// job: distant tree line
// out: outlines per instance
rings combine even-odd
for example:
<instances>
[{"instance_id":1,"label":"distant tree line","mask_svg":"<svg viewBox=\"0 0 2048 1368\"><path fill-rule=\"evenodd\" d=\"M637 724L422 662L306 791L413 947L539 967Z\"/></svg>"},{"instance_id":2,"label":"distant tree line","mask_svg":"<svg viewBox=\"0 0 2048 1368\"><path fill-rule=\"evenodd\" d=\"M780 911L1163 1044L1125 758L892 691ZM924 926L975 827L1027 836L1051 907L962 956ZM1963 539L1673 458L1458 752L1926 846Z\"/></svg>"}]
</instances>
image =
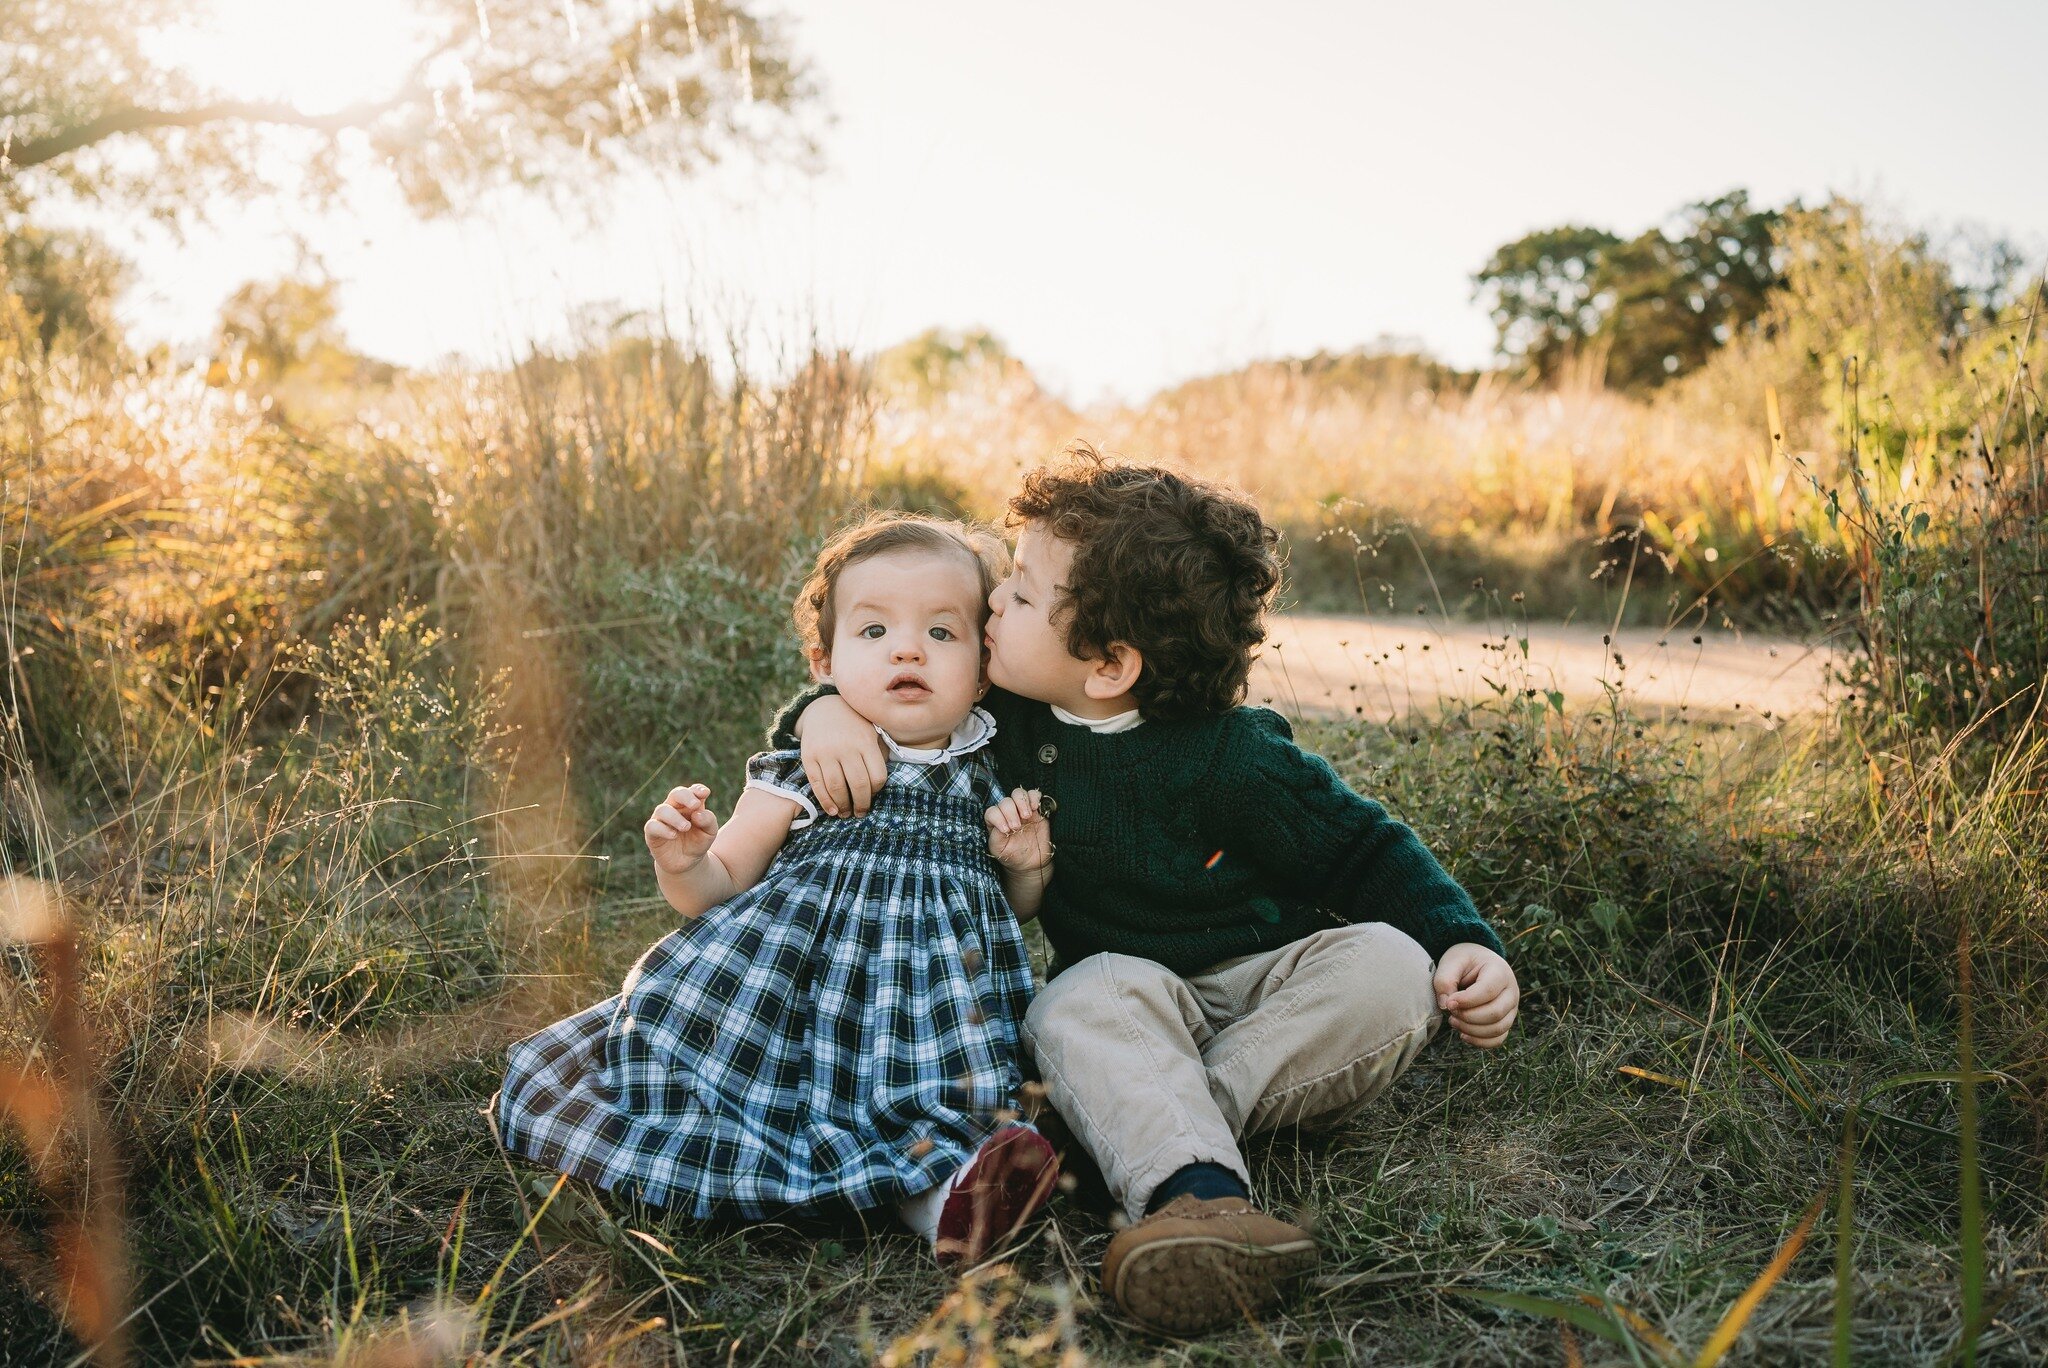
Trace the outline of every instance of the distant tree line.
<instances>
[{"instance_id":1,"label":"distant tree line","mask_svg":"<svg viewBox=\"0 0 2048 1368\"><path fill-rule=\"evenodd\" d=\"M1769 299L1785 285L1785 227L1792 216L1804 213L1846 221L1861 208L1840 199L1809 212L1796 200L1778 208L1755 206L1746 190L1738 189L1688 205L1661 224L1626 238L1600 227L1569 224L1538 230L1501 246L1473 277L1475 295L1491 312L1503 358L1541 380L1555 380L1573 361L1603 361L1607 384L1628 391L1645 392L1693 371L1747 328L1767 327ZM1945 261L1950 296L1946 306L1956 327L1975 312L1997 308L2010 298L2021 262L2011 243L1993 239L1972 244L1967 261ZM1929 259L1941 256L1922 235L1906 245Z\"/></svg>"}]
</instances>

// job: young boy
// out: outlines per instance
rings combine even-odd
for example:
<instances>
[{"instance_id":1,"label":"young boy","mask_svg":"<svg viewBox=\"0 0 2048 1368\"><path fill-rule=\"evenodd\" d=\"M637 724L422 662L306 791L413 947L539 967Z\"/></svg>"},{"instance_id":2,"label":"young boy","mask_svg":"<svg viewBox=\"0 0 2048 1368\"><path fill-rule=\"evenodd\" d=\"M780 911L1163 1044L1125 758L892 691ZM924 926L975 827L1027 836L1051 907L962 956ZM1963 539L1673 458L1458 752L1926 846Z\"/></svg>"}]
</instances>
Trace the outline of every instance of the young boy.
<instances>
[{"instance_id":1,"label":"young boy","mask_svg":"<svg viewBox=\"0 0 2048 1368\"><path fill-rule=\"evenodd\" d=\"M1437 1031L1441 1009L1464 1040L1487 1049L1505 1040L1520 992L1495 933L1410 829L1346 787L1321 758L1300 751L1278 713L1239 705L1279 571L1274 534L1244 497L1159 468L1108 462L1080 444L1060 464L1030 474L1009 509L1020 530L1014 574L993 592L986 644L998 773L1011 788L1039 790L1055 847L1040 920L1055 953L1050 982L1030 1007L1025 1030L1052 1103L1076 1132L1130 1220L1104 1254L1103 1287L1128 1316L1155 1330L1191 1335L1266 1309L1316 1258L1311 1234L1253 1207L1240 1137L1287 1124L1324 1127L1346 1119L1389 1086ZM806 772L831 811L863 810L885 771L874 727L839 700L813 689L777 719L780 746L798 718Z\"/></svg>"}]
</instances>

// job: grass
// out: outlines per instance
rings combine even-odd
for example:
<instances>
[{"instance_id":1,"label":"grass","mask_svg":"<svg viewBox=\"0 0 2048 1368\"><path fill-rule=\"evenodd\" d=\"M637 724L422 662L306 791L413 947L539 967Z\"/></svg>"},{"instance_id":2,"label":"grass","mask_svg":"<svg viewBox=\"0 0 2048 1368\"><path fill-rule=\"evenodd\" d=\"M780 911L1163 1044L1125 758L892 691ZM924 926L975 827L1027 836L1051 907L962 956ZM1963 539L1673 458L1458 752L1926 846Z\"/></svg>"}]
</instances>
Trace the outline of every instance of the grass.
<instances>
[{"instance_id":1,"label":"grass","mask_svg":"<svg viewBox=\"0 0 2048 1368\"><path fill-rule=\"evenodd\" d=\"M1082 1180L1012 1260L954 1284L906 1234L844 1222L709 1228L634 1209L502 1159L482 1114L516 1035L603 994L667 922L633 832L654 788L681 774L730 777L797 669L783 626L794 576L826 524L860 497L971 506L1009 478L962 437L1000 431L1007 461L1063 420L1012 370L993 406L952 396L917 418L842 357L815 356L768 385L677 343L629 343L498 374L415 378L304 428L175 372L96 378L8 343L0 326L0 624L7 649L0 805L0 956L0 1357L7 1361L635 1363L1787 1362L2031 1362L2048 1355L2042 1120L2048 746L2037 720L2039 616L2019 586L2040 554L2038 408L2015 340L1988 437L2012 479L1983 494L1922 497L1938 450L1849 442L1858 475L1837 547L1871 636L1852 709L1785 728L1639 718L1621 694L1590 710L1530 690L1503 652L1493 696L1387 722L1309 722L1303 739L1423 832L1507 936L1528 998L1512 1047L1487 1055L1442 1041L1363 1118L1331 1134L1257 1137L1248 1148L1262 1199L1315 1224L1326 1258L1303 1298L1278 1316L1187 1345L1145 1338L1100 1304L1092 1278L1110 1225ZM1399 503L1357 459L1358 435L1474 462L1452 485L1498 575L1515 535L1596 556L1614 507L1596 465L1511 481L1527 508L1472 475L1485 451L1570 464L1572 433L1682 466L1681 430L1758 456L1743 488L1790 488L1794 446L1600 392L1473 391L1414 411L1380 392L1322 400L1282 372L1171 399L1181 427L1131 428L1138 440L1285 455L1312 429L1317 459L1262 491L1288 516L1324 517L1320 484ZM1517 561L1535 612L1556 556ZM1347 607L1375 601L1351 547ZM1697 592L1674 552L1666 592Z\"/></svg>"}]
</instances>

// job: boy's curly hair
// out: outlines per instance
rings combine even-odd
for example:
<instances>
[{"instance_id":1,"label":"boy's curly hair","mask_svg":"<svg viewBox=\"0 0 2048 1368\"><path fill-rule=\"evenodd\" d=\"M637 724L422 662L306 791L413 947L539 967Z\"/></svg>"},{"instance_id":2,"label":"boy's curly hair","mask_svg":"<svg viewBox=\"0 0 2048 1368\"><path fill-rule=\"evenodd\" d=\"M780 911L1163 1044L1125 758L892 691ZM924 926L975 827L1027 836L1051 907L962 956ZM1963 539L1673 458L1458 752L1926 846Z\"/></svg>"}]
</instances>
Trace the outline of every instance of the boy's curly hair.
<instances>
[{"instance_id":1,"label":"boy's curly hair","mask_svg":"<svg viewBox=\"0 0 2048 1368\"><path fill-rule=\"evenodd\" d=\"M985 618L988 596L1008 572L1009 555L1000 537L987 526L905 512L876 510L836 532L820 550L812 572L800 590L792 612L799 638L806 649L829 650L836 623L834 594L841 574L851 565L891 551L914 550L961 554L975 567L980 581L980 610Z\"/></svg>"},{"instance_id":2,"label":"boy's curly hair","mask_svg":"<svg viewBox=\"0 0 2048 1368\"><path fill-rule=\"evenodd\" d=\"M1242 701L1255 649L1265 636L1263 614L1281 579L1277 532L1264 522L1252 501L1240 493L1159 467L1108 461L1089 443L1075 442L1058 462L1027 474L1022 490L1008 502L1011 523L1031 521L1075 547L1069 581L1053 611L1066 613L1067 648L1079 658L1102 658L1112 643L1125 642L1139 650L1144 665L1131 694L1147 718L1187 718L1216 714Z\"/></svg>"}]
</instances>

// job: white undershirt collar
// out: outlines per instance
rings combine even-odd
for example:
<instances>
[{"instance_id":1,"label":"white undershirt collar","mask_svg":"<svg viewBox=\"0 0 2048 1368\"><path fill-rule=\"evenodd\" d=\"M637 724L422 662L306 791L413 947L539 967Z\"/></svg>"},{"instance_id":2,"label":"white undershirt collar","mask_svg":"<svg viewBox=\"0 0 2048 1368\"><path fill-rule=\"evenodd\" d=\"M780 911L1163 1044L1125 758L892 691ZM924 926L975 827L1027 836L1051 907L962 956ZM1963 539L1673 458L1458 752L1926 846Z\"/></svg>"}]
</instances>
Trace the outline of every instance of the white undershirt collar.
<instances>
[{"instance_id":1,"label":"white undershirt collar","mask_svg":"<svg viewBox=\"0 0 2048 1368\"><path fill-rule=\"evenodd\" d=\"M1140 710L1135 707L1107 718L1088 718L1077 715L1056 705L1048 705L1056 719L1066 724L1084 727L1095 734L1108 735L1129 731L1145 721Z\"/></svg>"}]
</instances>

